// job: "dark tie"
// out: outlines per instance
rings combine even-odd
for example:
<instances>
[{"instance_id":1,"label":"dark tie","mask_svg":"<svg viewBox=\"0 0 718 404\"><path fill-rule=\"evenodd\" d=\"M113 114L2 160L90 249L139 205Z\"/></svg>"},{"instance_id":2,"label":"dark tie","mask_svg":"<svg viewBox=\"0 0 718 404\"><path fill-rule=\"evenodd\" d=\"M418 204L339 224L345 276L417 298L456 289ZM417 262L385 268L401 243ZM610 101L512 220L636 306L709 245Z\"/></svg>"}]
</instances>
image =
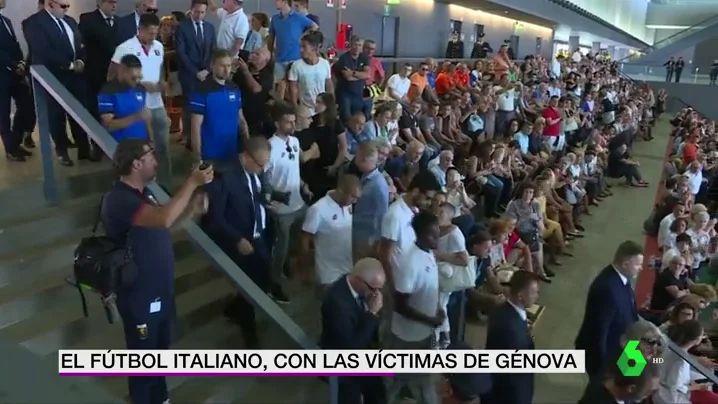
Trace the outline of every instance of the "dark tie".
<instances>
[{"instance_id":1,"label":"dark tie","mask_svg":"<svg viewBox=\"0 0 718 404\"><path fill-rule=\"evenodd\" d=\"M106 20L107 24L109 27L113 27L114 26L114 22L113 17L107 17Z\"/></svg>"},{"instance_id":2,"label":"dark tie","mask_svg":"<svg viewBox=\"0 0 718 404\"><path fill-rule=\"evenodd\" d=\"M366 310L365 302L365 299L363 295L357 295L356 300L357 303L362 312Z\"/></svg>"},{"instance_id":3,"label":"dark tie","mask_svg":"<svg viewBox=\"0 0 718 404\"><path fill-rule=\"evenodd\" d=\"M635 301L634 292L634 291L631 285L630 281L627 281L625 285L626 291L631 307L632 312L632 316L637 319L637 309Z\"/></svg>"},{"instance_id":4,"label":"dark tie","mask_svg":"<svg viewBox=\"0 0 718 404\"><path fill-rule=\"evenodd\" d=\"M55 19L56 23L65 39L70 47L73 51L74 54L74 48L71 42L67 31L65 27L65 24L59 19Z\"/></svg>"},{"instance_id":5,"label":"dark tie","mask_svg":"<svg viewBox=\"0 0 718 404\"><path fill-rule=\"evenodd\" d=\"M198 43L203 44L204 42L204 37L202 23L200 22L195 22L196 27L196 31L197 39Z\"/></svg>"},{"instance_id":6,"label":"dark tie","mask_svg":"<svg viewBox=\"0 0 718 404\"><path fill-rule=\"evenodd\" d=\"M256 174L251 174L250 172L249 177L253 200L254 210L255 225L256 233L261 235L263 231L263 224L261 210L261 204L260 202L261 196L257 187L257 181Z\"/></svg>"}]
</instances>

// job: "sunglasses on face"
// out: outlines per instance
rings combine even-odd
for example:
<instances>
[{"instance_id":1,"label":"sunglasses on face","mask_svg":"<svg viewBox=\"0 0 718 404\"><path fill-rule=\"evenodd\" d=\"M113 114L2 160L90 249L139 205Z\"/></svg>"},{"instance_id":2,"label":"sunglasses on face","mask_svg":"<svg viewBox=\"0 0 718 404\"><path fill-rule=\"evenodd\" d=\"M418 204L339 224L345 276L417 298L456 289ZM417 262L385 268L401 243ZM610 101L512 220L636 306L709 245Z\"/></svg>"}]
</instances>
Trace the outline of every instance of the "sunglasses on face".
<instances>
[{"instance_id":1,"label":"sunglasses on face","mask_svg":"<svg viewBox=\"0 0 718 404\"><path fill-rule=\"evenodd\" d=\"M150 7L146 8L146 13L155 14L160 10L157 8L148 8Z\"/></svg>"},{"instance_id":2,"label":"sunglasses on face","mask_svg":"<svg viewBox=\"0 0 718 404\"><path fill-rule=\"evenodd\" d=\"M52 3L57 6L64 10L66 10L70 8L70 5L68 4L62 4L56 1L53 1Z\"/></svg>"}]
</instances>

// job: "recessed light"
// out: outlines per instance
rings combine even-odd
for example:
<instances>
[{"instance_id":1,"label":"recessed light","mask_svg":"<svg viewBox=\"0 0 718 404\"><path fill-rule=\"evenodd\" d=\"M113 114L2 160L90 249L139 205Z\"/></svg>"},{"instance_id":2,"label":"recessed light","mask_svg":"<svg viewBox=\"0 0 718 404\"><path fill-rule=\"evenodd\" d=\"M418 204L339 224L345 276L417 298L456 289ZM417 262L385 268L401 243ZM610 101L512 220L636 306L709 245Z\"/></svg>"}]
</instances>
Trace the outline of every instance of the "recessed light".
<instances>
[{"instance_id":1,"label":"recessed light","mask_svg":"<svg viewBox=\"0 0 718 404\"><path fill-rule=\"evenodd\" d=\"M508 11L504 11L504 14L508 14L509 12Z\"/></svg>"}]
</instances>

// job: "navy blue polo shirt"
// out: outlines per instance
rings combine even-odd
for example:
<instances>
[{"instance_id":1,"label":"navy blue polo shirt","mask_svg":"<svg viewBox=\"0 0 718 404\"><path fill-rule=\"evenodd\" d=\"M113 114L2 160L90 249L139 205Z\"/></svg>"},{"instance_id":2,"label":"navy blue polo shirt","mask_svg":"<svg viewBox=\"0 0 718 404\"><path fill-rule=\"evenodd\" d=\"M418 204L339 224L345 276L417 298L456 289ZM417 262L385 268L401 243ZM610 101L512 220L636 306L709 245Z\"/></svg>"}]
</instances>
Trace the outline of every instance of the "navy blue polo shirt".
<instances>
[{"instance_id":1,"label":"navy blue polo shirt","mask_svg":"<svg viewBox=\"0 0 718 404\"><path fill-rule=\"evenodd\" d=\"M107 114L113 114L115 119L120 119L137 114L145 108L145 102L147 94L146 89L140 85L132 86L114 80L105 84L98 95L98 107L100 115ZM109 132L117 142L129 138L149 139L146 122L141 120L133 123L126 128L113 130L108 129Z\"/></svg>"},{"instance_id":2,"label":"navy blue polo shirt","mask_svg":"<svg viewBox=\"0 0 718 404\"><path fill-rule=\"evenodd\" d=\"M201 127L201 154L203 160L232 160L237 158L238 153L239 115L242 105L242 100L239 87L233 82L228 80L222 85L212 78L200 83L191 95L189 107L191 114L198 114L204 117Z\"/></svg>"},{"instance_id":3,"label":"navy blue polo shirt","mask_svg":"<svg viewBox=\"0 0 718 404\"><path fill-rule=\"evenodd\" d=\"M369 60L365 53L360 53L357 58L352 57L351 52L346 52L340 56L334 66L334 71L336 72L337 86L337 92L361 97L363 94L365 84L364 80L347 81L341 73L345 67L353 71L362 71L365 67L369 66Z\"/></svg>"},{"instance_id":4,"label":"navy blue polo shirt","mask_svg":"<svg viewBox=\"0 0 718 404\"><path fill-rule=\"evenodd\" d=\"M293 62L301 58L300 45L300 40L302 36L307 30L313 26L314 22L306 16L293 10L286 16L282 16L280 12L272 17L270 23L269 31L274 37L276 42L275 51L275 60L279 63L284 63Z\"/></svg>"},{"instance_id":5,"label":"navy blue polo shirt","mask_svg":"<svg viewBox=\"0 0 718 404\"><path fill-rule=\"evenodd\" d=\"M158 203L146 187L142 192L118 180L104 197L101 216L106 236L120 243L128 243L138 270L138 277L135 283L118 291L118 306L128 308L136 318L145 318L150 315L150 303L157 301L161 302L160 312L166 313L173 307L174 295L174 255L172 239L168 228L152 228L135 226L134 222L140 211Z\"/></svg>"}]
</instances>

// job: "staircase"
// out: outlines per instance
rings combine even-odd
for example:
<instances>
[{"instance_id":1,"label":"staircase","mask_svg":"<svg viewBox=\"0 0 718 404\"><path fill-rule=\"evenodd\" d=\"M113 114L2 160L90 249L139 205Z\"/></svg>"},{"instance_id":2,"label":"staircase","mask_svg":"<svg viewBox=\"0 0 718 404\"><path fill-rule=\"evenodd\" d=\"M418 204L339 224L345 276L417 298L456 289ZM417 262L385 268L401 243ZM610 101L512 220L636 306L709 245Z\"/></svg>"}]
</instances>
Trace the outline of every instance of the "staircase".
<instances>
[{"instance_id":1,"label":"staircase","mask_svg":"<svg viewBox=\"0 0 718 404\"><path fill-rule=\"evenodd\" d=\"M0 191L0 341L20 344L42 358L48 369L57 370L57 351L61 349L124 349L122 324L108 324L100 300L87 293L90 318L84 318L77 290L65 280L72 274L73 251L81 237L89 235L97 213L101 196L113 179L109 168L92 173L84 174L58 180L61 198L59 206L48 207L44 202L41 181L30 182L23 187ZM172 349L243 349L240 329L227 321L222 316L223 307L236 289L222 271L213 268L208 258L189 241L183 229L174 230L174 245L176 261L175 278L177 321ZM168 381L172 403L326 403L329 397L328 386L316 379L272 378L170 377ZM287 281L285 287L292 301L284 310L312 338L317 338L320 327L319 304L311 291ZM258 311L261 347L272 349L298 349L296 345ZM125 378L86 378L118 399L126 399L127 391ZM175 162L176 172L187 172L186 158L182 157Z\"/></svg>"},{"instance_id":2,"label":"staircase","mask_svg":"<svg viewBox=\"0 0 718 404\"><path fill-rule=\"evenodd\" d=\"M713 15L687 28L661 40L646 48L640 51L646 55L636 58L630 56L617 61L626 63L663 64L667 59L685 49L711 38L718 37L718 15Z\"/></svg>"}]
</instances>

